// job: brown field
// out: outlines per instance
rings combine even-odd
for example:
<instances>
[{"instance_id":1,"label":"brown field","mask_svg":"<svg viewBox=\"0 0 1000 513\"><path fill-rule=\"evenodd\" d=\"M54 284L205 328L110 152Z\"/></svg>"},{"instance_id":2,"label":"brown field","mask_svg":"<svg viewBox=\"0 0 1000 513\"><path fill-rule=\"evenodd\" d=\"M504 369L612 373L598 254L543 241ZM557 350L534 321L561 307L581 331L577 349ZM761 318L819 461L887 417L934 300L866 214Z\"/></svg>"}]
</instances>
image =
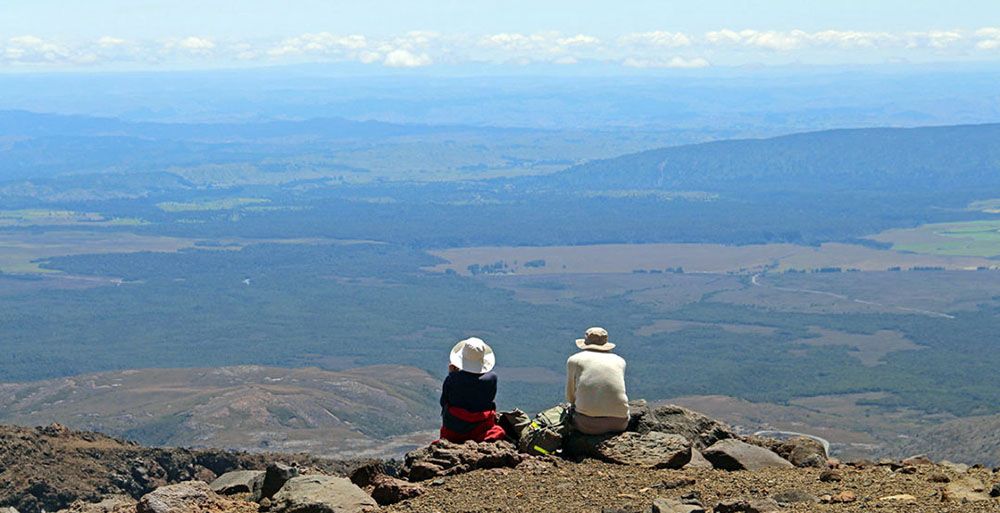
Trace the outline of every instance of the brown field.
<instances>
[{"instance_id":1,"label":"brown field","mask_svg":"<svg viewBox=\"0 0 1000 513\"><path fill-rule=\"evenodd\" d=\"M125 232L53 231L43 233L23 232L0 232L0 272L20 274L53 272L39 267L40 260L59 256L85 254L112 253L124 253L144 251L163 252L174 252L182 249L194 247L195 240L168 237L139 235Z\"/></svg>"},{"instance_id":2,"label":"brown field","mask_svg":"<svg viewBox=\"0 0 1000 513\"><path fill-rule=\"evenodd\" d=\"M667 319L662 320L658 320L651 324L640 328L634 333L638 336L649 336L660 333L667 333L679 331L694 327L709 327L720 328L731 333L744 334L750 333L771 335L775 333L778 329L772 327L741 324L729 324L721 323L715 324Z\"/></svg>"},{"instance_id":3,"label":"brown field","mask_svg":"<svg viewBox=\"0 0 1000 513\"><path fill-rule=\"evenodd\" d=\"M836 243L815 247L781 244L734 246L711 244L661 244L519 247L477 247L440 250L432 253L448 261L431 269L438 272L449 270L466 275L471 274L468 267L477 264L481 266L504 262L509 273L523 275L622 273L680 268L686 273L755 273L770 269L807 271L830 267L868 271L883 271L895 266L905 270L917 267L941 267L946 269L961 270L998 266L996 262L985 258L941 255L925 255ZM546 261L543 267L528 267L524 263L539 260Z\"/></svg>"},{"instance_id":4,"label":"brown field","mask_svg":"<svg viewBox=\"0 0 1000 513\"><path fill-rule=\"evenodd\" d=\"M809 332L818 336L814 338L805 338L797 341L807 345L819 347L828 346L845 346L854 348L847 353L856 358L866 367L873 367L885 363L884 358L891 353L901 351L918 350L923 348L896 331L881 330L869 335L848 333L811 326Z\"/></svg>"}]
</instances>

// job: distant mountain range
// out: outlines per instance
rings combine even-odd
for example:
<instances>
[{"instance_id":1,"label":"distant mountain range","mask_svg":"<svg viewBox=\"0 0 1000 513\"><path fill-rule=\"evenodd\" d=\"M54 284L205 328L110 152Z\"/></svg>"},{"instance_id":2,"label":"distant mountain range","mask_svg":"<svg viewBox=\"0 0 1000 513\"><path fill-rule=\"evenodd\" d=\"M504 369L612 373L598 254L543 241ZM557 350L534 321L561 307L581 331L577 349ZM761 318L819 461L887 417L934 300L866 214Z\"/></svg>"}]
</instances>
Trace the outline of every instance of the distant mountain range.
<instances>
[{"instance_id":1,"label":"distant mountain range","mask_svg":"<svg viewBox=\"0 0 1000 513\"><path fill-rule=\"evenodd\" d=\"M586 163L549 176L520 179L525 185L564 190L631 190L724 191L738 194L756 191L899 191L1000 187L1000 123L944 127L849 129L814 132L764 139L730 140L657 149Z\"/></svg>"},{"instance_id":2,"label":"distant mountain range","mask_svg":"<svg viewBox=\"0 0 1000 513\"><path fill-rule=\"evenodd\" d=\"M100 431L154 445L227 448L251 450L304 451L319 455L391 456L404 452L408 447L427 441L428 436L406 437L436 428L438 413L436 398L437 381L424 371L402 366L367 367L337 373L313 368L289 369L249 366L210 369L152 369L111 372L20 384L0 384L0 422L29 425L57 422L79 429Z\"/></svg>"}]
</instances>

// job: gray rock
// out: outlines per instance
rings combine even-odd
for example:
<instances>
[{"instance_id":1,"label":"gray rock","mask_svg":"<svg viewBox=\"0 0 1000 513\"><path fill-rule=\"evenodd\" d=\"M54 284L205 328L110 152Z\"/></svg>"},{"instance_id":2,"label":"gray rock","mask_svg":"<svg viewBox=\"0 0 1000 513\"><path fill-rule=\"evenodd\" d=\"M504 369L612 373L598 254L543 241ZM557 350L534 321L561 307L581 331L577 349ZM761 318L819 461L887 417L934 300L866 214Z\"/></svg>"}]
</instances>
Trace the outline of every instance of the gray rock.
<instances>
[{"instance_id":1,"label":"gray rock","mask_svg":"<svg viewBox=\"0 0 1000 513\"><path fill-rule=\"evenodd\" d=\"M274 513L357 513L377 507L376 501L348 479L339 477L316 475L307 475L290 479L272 499L270 511Z\"/></svg>"},{"instance_id":2,"label":"gray rock","mask_svg":"<svg viewBox=\"0 0 1000 513\"><path fill-rule=\"evenodd\" d=\"M0 513L20 513L15 508L11 507L0 507Z\"/></svg>"},{"instance_id":3,"label":"gray rock","mask_svg":"<svg viewBox=\"0 0 1000 513\"><path fill-rule=\"evenodd\" d=\"M717 442L703 452L704 457L711 462L714 468L733 471L740 470L758 470L768 468L795 468L792 464L772 451L734 439L727 439Z\"/></svg>"},{"instance_id":4,"label":"gray rock","mask_svg":"<svg viewBox=\"0 0 1000 513\"><path fill-rule=\"evenodd\" d=\"M1000 483L996 484L994 484L991 490L990 495L991 497L996 498L1000 497Z\"/></svg>"},{"instance_id":5,"label":"gray rock","mask_svg":"<svg viewBox=\"0 0 1000 513\"><path fill-rule=\"evenodd\" d=\"M797 437L782 443L778 446L776 452L797 467L804 468L808 467L817 468L827 468L828 456L824 447L821 443L811 438L805 437Z\"/></svg>"},{"instance_id":6,"label":"gray rock","mask_svg":"<svg viewBox=\"0 0 1000 513\"><path fill-rule=\"evenodd\" d=\"M691 442L679 435L656 432L650 432L643 434L632 432L626 432L605 441L598 445L596 449L602 459L612 463L642 466L661 469L679 469L691 461Z\"/></svg>"},{"instance_id":7,"label":"gray rock","mask_svg":"<svg viewBox=\"0 0 1000 513\"><path fill-rule=\"evenodd\" d=\"M267 467L262 484L260 498L271 498L283 487L285 483L299 475L299 471L298 467L286 465L281 463L272 463Z\"/></svg>"},{"instance_id":8,"label":"gray rock","mask_svg":"<svg viewBox=\"0 0 1000 513\"><path fill-rule=\"evenodd\" d=\"M641 433L656 432L679 435L691 441L694 447L700 450L710 446L722 439L736 438L736 434L730 426L688 409L674 405L662 406L650 409L643 401L636 401L630 404L632 415L629 430Z\"/></svg>"},{"instance_id":9,"label":"gray rock","mask_svg":"<svg viewBox=\"0 0 1000 513\"><path fill-rule=\"evenodd\" d=\"M67 508L59 511L58 513L134 513L136 508L136 501L130 497L118 495L107 497L96 503L91 503L80 500L76 501ZM11 513L2 508L0 508L0 513Z\"/></svg>"},{"instance_id":10,"label":"gray rock","mask_svg":"<svg viewBox=\"0 0 1000 513\"><path fill-rule=\"evenodd\" d=\"M777 512L781 509L777 502L772 499L751 499L749 500L734 500L724 501L717 504L713 510L714 513L764 513Z\"/></svg>"},{"instance_id":11,"label":"gray rock","mask_svg":"<svg viewBox=\"0 0 1000 513\"><path fill-rule=\"evenodd\" d=\"M217 493L221 495L250 494L251 500L258 501L262 498L262 492L266 471L244 470L225 473L210 484L210 488Z\"/></svg>"},{"instance_id":12,"label":"gray rock","mask_svg":"<svg viewBox=\"0 0 1000 513\"><path fill-rule=\"evenodd\" d=\"M797 489L789 489L777 493L771 496L776 502L783 506L798 503L819 503L819 498L803 490Z\"/></svg>"},{"instance_id":13,"label":"gray rock","mask_svg":"<svg viewBox=\"0 0 1000 513\"><path fill-rule=\"evenodd\" d=\"M707 460L699 450L692 448L692 452L691 459L687 465L683 468L700 469L709 469L713 468L712 464Z\"/></svg>"},{"instance_id":14,"label":"gray rock","mask_svg":"<svg viewBox=\"0 0 1000 513\"><path fill-rule=\"evenodd\" d=\"M651 513L705 513L705 510L702 506L689 504L684 503L675 499L666 499L661 498L654 500Z\"/></svg>"},{"instance_id":15,"label":"gray rock","mask_svg":"<svg viewBox=\"0 0 1000 513\"><path fill-rule=\"evenodd\" d=\"M207 483L200 481L188 481L172 485L164 486L142 497L136 506L136 513L189 513L210 510L225 511L241 503L229 500L213 492Z\"/></svg>"}]
</instances>

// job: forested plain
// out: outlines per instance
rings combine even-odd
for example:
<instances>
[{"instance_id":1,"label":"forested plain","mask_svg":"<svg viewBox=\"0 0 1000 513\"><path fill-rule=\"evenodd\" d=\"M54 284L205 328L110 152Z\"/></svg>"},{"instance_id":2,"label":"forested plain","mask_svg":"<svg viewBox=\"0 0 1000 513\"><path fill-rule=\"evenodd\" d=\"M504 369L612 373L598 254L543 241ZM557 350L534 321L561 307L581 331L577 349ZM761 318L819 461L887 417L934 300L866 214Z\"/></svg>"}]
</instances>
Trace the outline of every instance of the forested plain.
<instances>
[{"instance_id":1,"label":"forested plain","mask_svg":"<svg viewBox=\"0 0 1000 513\"><path fill-rule=\"evenodd\" d=\"M502 386L504 405L537 408L561 399L561 384L523 376L559 374L577 336L589 325L604 325L621 339L621 352L632 362L629 377L634 396L655 399L695 394L723 394L777 403L803 396L876 391L889 392L884 405L963 415L998 413L1000 394L986 379L999 363L992 333L1000 311L990 301L948 319L911 313L805 313L713 300L711 295L665 308L613 294L550 304L529 303L480 279L425 271L438 262L426 250L449 247L668 242L739 244L846 242L886 248L867 237L887 229L997 217L968 206L974 201L1000 197L995 126L825 132L787 138L716 143L665 149L606 160L624 135L576 134L323 122L269 125L231 134L220 127L90 124L85 119L3 140L2 162L12 170L0 183L4 209L56 209L130 221L106 226L85 220L57 227L33 225L4 227L9 234L37 234L53 230L169 236L191 241L196 248L170 253L87 254L46 259L39 264L53 276L106 277L92 287L24 287L25 280L51 280L47 276L0 275L0 381L23 381L113 369L254 364L338 368L385 363L413 365L442 376L445 352L457 339L477 334L494 344L513 377ZM901 333L923 349L894 353L877 367L864 367L845 346L813 346L810 326L867 335L884 329ZM387 180L377 166L405 159L411 136L427 142L423 161L414 164L435 179ZM670 332L639 335L635 332L662 318L703 322ZM724 323L769 326L771 331L734 333L714 325ZM628 144L640 150L661 136L635 135ZM445 165L434 157L450 149L466 155ZM546 156L528 142L544 135ZM382 154L358 150L376 146Z\"/></svg>"}]
</instances>

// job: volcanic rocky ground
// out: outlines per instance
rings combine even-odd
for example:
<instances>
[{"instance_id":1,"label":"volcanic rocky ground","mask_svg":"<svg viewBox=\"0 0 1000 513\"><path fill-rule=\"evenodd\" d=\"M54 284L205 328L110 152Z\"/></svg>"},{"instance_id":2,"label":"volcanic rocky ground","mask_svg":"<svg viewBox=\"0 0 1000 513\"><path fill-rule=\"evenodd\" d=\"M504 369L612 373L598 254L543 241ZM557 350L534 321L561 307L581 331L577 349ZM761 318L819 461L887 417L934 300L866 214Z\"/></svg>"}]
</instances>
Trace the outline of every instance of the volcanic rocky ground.
<instances>
[{"instance_id":1,"label":"volcanic rocky ground","mask_svg":"<svg viewBox=\"0 0 1000 513\"><path fill-rule=\"evenodd\" d=\"M828 458L820 444L805 438L784 441L740 437L725 424L677 406L650 408L638 402L629 432L613 437L573 437L566 442L562 455L544 457L525 454L514 443L466 444L437 443L409 453L404 461L331 461L300 454L250 454L208 450L150 449L95 433L75 432L57 425L41 428L0 427L0 513L58 511L73 513L345 513L379 510L400 512L541 512L662 513L847 512L1000 512L1000 469L932 462L923 456L899 461L839 461Z\"/></svg>"}]
</instances>

